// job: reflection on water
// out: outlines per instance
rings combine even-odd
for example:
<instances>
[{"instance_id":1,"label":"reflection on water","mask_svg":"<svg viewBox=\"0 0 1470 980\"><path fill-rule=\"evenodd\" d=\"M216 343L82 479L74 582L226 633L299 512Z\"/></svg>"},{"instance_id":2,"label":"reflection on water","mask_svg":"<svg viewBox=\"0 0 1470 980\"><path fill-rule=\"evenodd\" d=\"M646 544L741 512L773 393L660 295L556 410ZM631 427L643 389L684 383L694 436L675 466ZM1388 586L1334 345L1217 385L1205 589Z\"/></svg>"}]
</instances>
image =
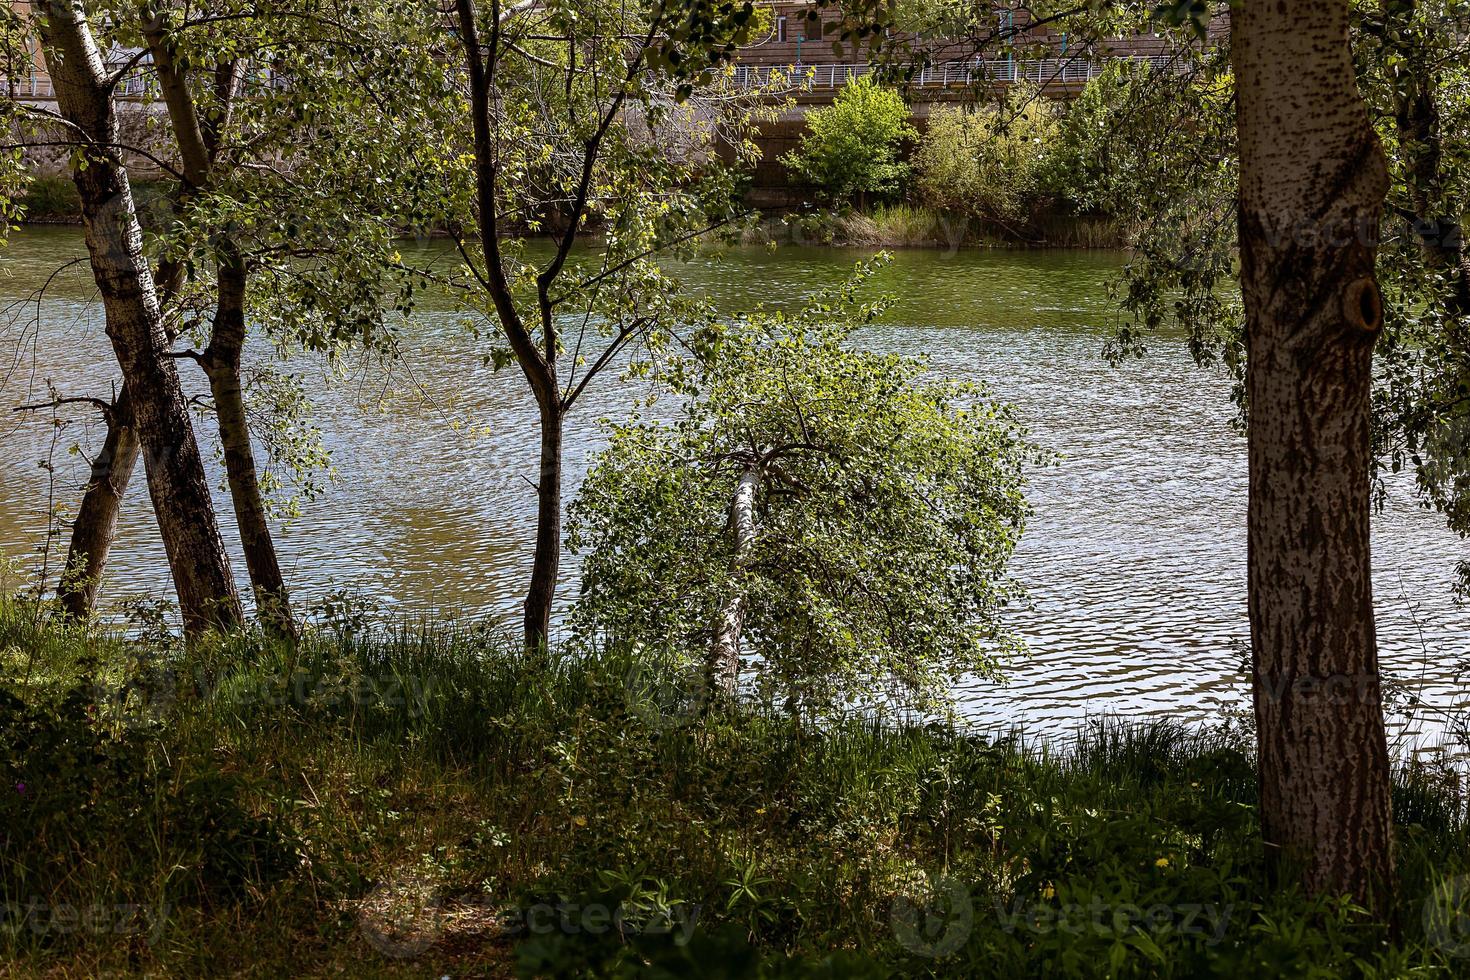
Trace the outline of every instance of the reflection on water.
<instances>
[{"instance_id":1,"label":"reflection on water","mask_svg":"<svg viewBox=\"0 0 1470 980\"><path fill-rule=\"evenodd\" d=\"M1147 360L1112 369L1098 356L1110 314L1104 290L1120 259L1107 253L899 253L875 285L901 298L861 339L874 347L929 357L940 372L984 381L1017 407L1038 441L1061 455L1059 464L1033 473L1034 516L1014 568L1031 591L1032 607L1017 614L1033 651L1005 687L975 682L961 691L967 714L984 724L1024 723L1031 730L1061 730L1089 712L1155 713L1199 720L1241 703L1235 668L1245 636L1245 451L1231 427L1227 379L1193 367L1180 343L1162 337ZM347 585L403 609L510 615L528 571L534 507L535 418L516 371L492 372L449 310L428 310L402 330L402 361L387 381L375 369L330 382L316 364L292 365L307 376L339 478L280 533L279 545L300 604ZM54 433L47 415L9 413L9 407L44 397L48 379L69 393L106 392L114 376L85 267L67 270L36 304L33 293L63 261L81 254L80 237L69 229L19 233L4 257L0 294L8 303L31 295L30 315L5 327L0 350L0 551L33 562L44 528L49 474L36 463L48 456ZM1387 669L1442 707L1460 702L1456 663L1470 655L1470 614L1450 601L1451 571L1467 549L1400 489L1373 527L1380 638ZM679 267L684 282L732 309L797 302L815 289L842 280L863 253L787 247L777 252L744 251ZM126 509L106 594L167 594L166 564L151 516L136 500ZM600 444L598 418L624 416L631 394L612 378L590 391L568 431L568 463L575 482ZM59 438L56 499L72 502L86 463L64 451L72 442L94 445L99 427L79 411ZM567 562L563 601L575 595L576 563ZM236 533L223 506L226 536Z\"/></svg>"}]
</instances>

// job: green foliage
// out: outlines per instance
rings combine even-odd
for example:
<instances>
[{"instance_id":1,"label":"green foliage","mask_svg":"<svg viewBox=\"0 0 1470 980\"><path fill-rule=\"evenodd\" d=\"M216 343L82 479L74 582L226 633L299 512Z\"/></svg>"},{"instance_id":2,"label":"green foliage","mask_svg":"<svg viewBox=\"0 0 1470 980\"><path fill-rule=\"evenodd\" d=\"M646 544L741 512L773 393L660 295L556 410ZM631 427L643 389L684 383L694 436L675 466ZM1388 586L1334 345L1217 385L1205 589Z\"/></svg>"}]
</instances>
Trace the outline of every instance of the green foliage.
<instances>
[{"instance_id":1,"label":"green foliage","mask_svg":"<svg viewBox=\"0 0 1470 980\"><path fill-rule=\"evenodd\" d=\"M234 900L295 872L299 858L295 841L278 823L249 809L250 780L238 773L221 771L204 756L173 758L162 735L178 682L166 652L119 640L96 640L77 630L34 626L22 608L0 603L0 800L0 898L8 911L39 903L41 908L135 905L161 925L171 903ZM0 948L53 943L66 937L8 920L0 931ZM78 863L94 864L91 874L77 875Z\"/></svg>"},{"instance_id":2,"label":"green foliage","mask_svg":"<svg viewBox=\"0 0 1470 980\"><path fill-rule=\"evenodd\" d=\"M74 184L66 177L32 177L19 204L23 209L24 219L28 221L63 220L77 220L80 215L80 202Z\"/></svg>"},{"instance_id":3,"label":"green foliage","mask_svg":"<svg viewBox=\"0 0 1470 980\"><path fill-rule=\"evenodd\" d=\"M1124 313L1106 352L1115 360L1145 354L1149 339L1162 328L1183 332L1195 359L1204 365L1223 364L1237 381L1235 397L1243 409L1244 321L1236 286L1235 227L1236 187L1233 80L1225 48L1204 51L1183 76L1116 61L1090 82L1063 122L1062 178L1081 209L1114 215L1127 226L1126 239L1132 253L1114 292Z\"/></svg>"},{"instance_id":4,"label":"green foliage","mask_svg":"<svg viewBox=\"0 0 1470 980\"><path fill-rule=\"evenodd\" d=\"M923 204L939 210L1003 226L1019 226L1048 207L1055 195L1053 175L1060 132L1059 111L1033 88L1018 84L1010 89L1004 105L999 108L938 106L931 114L927 131L913 159L913 192Z\"/></svg>"},{"instance_id":5,"label":"green foliage","mask_svg":"<svg viewBox=\"0 0 1470 980\"><path fill-rule=\"evenodd\" d=\"M1375 348L1373 411L1375 500L1386 501L1388 472L1413 471L1421 504L1443 513L1451 530L1470 535L1470 355L1464 327L1470 312L1470 264L1461 225L1470 203L1470 45L1470 11L1461 3L1364 4L1354 6L1353 45L1359 85L1389 163L1390 184L1382 227L1377 230L1378 279L1384 295L1384 327ZM1160 74L1116 63L1090 83L1064 123L1068 179L1081 205L1131 219L1132 256L1116 291L1126 314L1108 351L1114 357L1142 354L1155 331L1170 327L1185 333L1199 363L1224 365L1236 380L1235 397L1245 422L1243 317L1236 288L1234 82L1224 44L1180 60L1178 72ZM1319 231L1304 221L1286 232L1309 237ZM1470 580L1470 563L1460 563L1461 587ZM1412 136L1400 135L1402 119Z\"/></svg>"},{"instance_id":6,"label":"green foliage","mask_svg":"<svg viewBox=\"0 0 1470 980\"><path fill-rule=\"evenodd\" d=\"M1435 897L1470 867L1465 811L1442 774L1405 769L1396 779L1402 935L1392 939L1337 901L1312 902L1270 886L1256 818L1253 762L1229 736L1166 725L1095 724L1051 751L941 727L888 726L841 717L815 728L781 713L659 715L633 694L628 678L664 664L628 650L581 648L528 657L519 644L483 627L384 625L367 610L335 601L295 651L246 635L187 650L35 624L33 608L0 603L5 783L0 789L0 899L52 909L132 902L149 909L148 934L76 929L0 930L14 971L334 975L506 975L516 963L524 976L888 976L1021 977L1456 976L1455 906ZM368 915L374 898L396 880L421 883L430 916L391 933ZM617 911L623 932L586 911Z\"/></svg>"},{"instance_id":7,"label":"green foliage","mask_svg":"<svg viewBox=\"0 0 1470 980\"><path fill-rule=\"evenodd\" d=\"M844 86L832 104L807 115L807 130L798 149L785 157L783 163L836 201L846 201L857 195L891 195L899 190L910 169L898 159L904 145L918 134L909 122L909 110L898 91L881 86L869 76L863 76Z\"/></svg>"},{"instance_id":8,"label":"green foliage","mask_svg":"<svg viewBox=\"0 0 1470 980\"><path fill-rule=\"evenodd\" d=\"M576 623L615 640L693 651L708 648L719 609L744 596L746 647L759 658L758 680L769 695L818 711L883 692L927 707L943 699L952 681L969 672L990 673L1018 644L1001 622L1001 611L1018 593L1004 572L1027 516L1022 465L1033 455L1011 413L976 386L926 378L924 362L852 348L850 323L868 318L847 293L823 297L796 316L760 315L719 326L699 338L706 355L664 376L687 402L676 423L635 420L616 429L610 446L589 474L568 523L569 547L585 554ZM744 479L755 479L755 539L747 556L738 556L729 529L733 494Z\"/></svg>"},{"instance_id":9,"label":"green foliage","mask_svg":"<svg viewBox=\"0 0 1470 980\"><path fill-rule=\"evenodd\" d=\"M1359 83L1371 107L1389 164L1390 186L1378 257L1378 280L1384 296L1384 332L1375 350L1374 434L1380 471L1413 471L1423 504L1443 513L1450 528L1464 537L1470 533L1470 343L1465 330L1470 317L1470 255L1465 242L1464 223L1470 209L1470 10L1460 2L1362 4L1356 54ZM1470 588L1470 561L1459 565L1461 593ZM1405 120L1408 133L1399 132L1398 118Z\"/></svg>"}]
</instances>

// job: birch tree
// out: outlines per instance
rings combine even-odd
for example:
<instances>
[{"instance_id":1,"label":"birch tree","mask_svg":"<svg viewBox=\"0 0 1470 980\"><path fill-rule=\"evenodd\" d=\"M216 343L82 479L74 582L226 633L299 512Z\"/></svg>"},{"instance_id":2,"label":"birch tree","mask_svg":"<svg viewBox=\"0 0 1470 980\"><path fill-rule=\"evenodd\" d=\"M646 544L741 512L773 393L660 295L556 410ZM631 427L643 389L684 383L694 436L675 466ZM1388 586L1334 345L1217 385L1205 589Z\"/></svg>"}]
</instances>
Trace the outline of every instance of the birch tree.
<instances>
[{"instance_id":1,"label":"birch tree","mask_svg":"<svg viewBox=\"0 0 1470 980\"><path fill-rule=\"evenodd\" d=\"M571 514L569 542L584 558L583 590L573 617L582 627L612 642L635 643L698 657L711 695L729 703L747 678L754 690L814 713L887 695L892 705L938 708L955 680L967 673L994 674L1018 647L1001 614L1019 593L1004 571L1026 520L1023 465L1036 457L1008 409L974 386L925 378L923 361L852 349L851 326L872 311L821 301L794 316L762 315L722 324L693 342L703 355L666 380L686 402L674 421L636 419L615 428L611 444L591 471Z\"/></svg>"},{"instance_id":2,"label":"birch tree","mask_svg":"<svg viewBox=\"0 0 1470 980\"><path fill-rule=\"evenodd\" d=\"M106 325L129 398L125 428L135 428L186 631L196 634L210 627L230 628L240 623L242 615L193 428L170 346L154 273L143 255L143 238L119 141L114 91L118 78L105 64L87 12L80 3L63 0L33 0L45 64L55 87L61 124L82 144L73 158L73 177L81 199L88 254L106 312Z\"/></svg>"}]
</instances>

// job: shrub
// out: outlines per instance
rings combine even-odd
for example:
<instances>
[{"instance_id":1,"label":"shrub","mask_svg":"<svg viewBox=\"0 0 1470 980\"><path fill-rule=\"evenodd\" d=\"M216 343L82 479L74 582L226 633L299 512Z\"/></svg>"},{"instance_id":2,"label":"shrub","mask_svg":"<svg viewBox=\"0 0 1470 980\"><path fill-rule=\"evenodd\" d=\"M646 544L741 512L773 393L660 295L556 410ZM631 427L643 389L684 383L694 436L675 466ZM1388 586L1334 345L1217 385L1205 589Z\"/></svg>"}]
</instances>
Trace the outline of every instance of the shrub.
<instances>
[{"instance_id":1,"label":"shrub","mask_svg":"<svg viewBox=\"0 0 1470 980\"><path fill-rule=\"evenodd\" d=\"M440 624L389 628L355 612L308 631L295 651L254 636L141 652L133 639L46 625L0 597L0 974L22 976L452 976L743 977L1167 978L1464 976L1464 876L1470 865L1465 809L1444 773L1403 770L1395 783L1400 929L1393 935L1334 900L1312 901L1272 883L1259 833L1255 765L1236 737L1172 725L1095 721L1070 748L983 737L941 725L888 726L848 717L813 727L782 713L661 713L631 681L665 665L627 650L552 648L533 656L493 631ZM131 919L77 920L61 913L126 907ZM407 915L378 901L399 894L424 896Z\"/></svg>"},{"instance_id":2,"label":"shrub","mask_svg":"<svg viewBox=\"0 0 1470 980\"><path fill-rule=\"evenodd\" d=\"M1016 85L1002 109L937 107L931 117L927 133L914 158L915 191L921 202L936 209L1010 227L1025 222L1050 203L1055 193L1051 175L1059 131L1058 113L1051 103L1024 87Z\"/></svg>"},{"instance_id":3,"label":"shrub","mask_svg":"<svg viewBox=\"0 0 1470 980\"><path fill-rule=\"evenodd\" d=\"M32 221L52 221L77 218L81 212L80 200L73 182L66 176L43 176L32 179L21 201L26 219Z\"/></svg>"},{"instance_id":4,"label":"shrub","mask_svg":"<svg viewBox=\"0 0 1470 980\"><path fill-rule=\"evenodd\" d=\"M739 648L759 658L758 683L768 695L816 711L884 695L932 707L965 672L991 672L1016 645L1000 614L1015 591L1004 570L1027 516L1022 465L1032 454L1010 412L974 386L927 378L923 361L852 349L842 308L819 305L794 318L753 318L721 330L710 354L675 381L690 402L676 424L634 422L621 428L587 479L569 525L569 545L586 554L579 622L617 640L708 652L712 675L724 649Z\"/></svg>"},{"instance_id":5,"label":"shrub","mask_svg":"<svg viewBox=\"0 0 1470 980\"><path fill-rule=\"evenodd\" d=\"M783 158L789 168L839 202L858 196L889 195L899 190L908 173L908 167L898 159L904 144L918 135L908 121L909 109L897 91L879 86L866 75L846 84L831 106L812 112L807 118L808 129L798 149Z\"/></svg>"}]
</instances>

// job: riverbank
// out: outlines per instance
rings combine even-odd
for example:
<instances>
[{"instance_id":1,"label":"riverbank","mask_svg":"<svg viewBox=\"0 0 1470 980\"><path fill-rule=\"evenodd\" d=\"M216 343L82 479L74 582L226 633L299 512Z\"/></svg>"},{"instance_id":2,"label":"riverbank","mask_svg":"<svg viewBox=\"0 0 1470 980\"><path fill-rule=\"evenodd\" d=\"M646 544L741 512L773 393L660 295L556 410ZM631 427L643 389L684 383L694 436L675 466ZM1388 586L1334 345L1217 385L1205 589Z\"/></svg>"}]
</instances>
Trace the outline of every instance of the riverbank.
<instances>
[{"instance_id":1,"label":"riverbank","mask_svg":"<svg viewBox=\"0 0 1470 980\"><path fill-rule=\"evenodd\" d=\"M20 222L22 226L80 226L82 222L80 198L70 177L58 175L36 176L28 185L20 201L24 211L24 219ZM135 203L146 219L150 212L161 208L166 204L169 188L163 183L151 181L139 181L133 185Z\"/></svg>"},{"instance_id":2,"label":"riverbank","mask_svg":"<svg viewBox=\"0 0 1470 980\"><path fill-rule=\"evenodd\" d=\"M688 673L621 652L567 650L533 659L491 631L464 626L375 627L348 609L314 627L295 651L237 637L186 652L160 633L137 640L34 623L29 607L0 604L0 646L5 662L0 733L6 768L0 811L5 953L16 974L292 975L699 976L721 963L729 976L1029 976L1452 975L1459 938L1450 919L1423 914L1439 880L1470 870L1463 802L1431 773L1401 769L1396 782L1403 937L1394 944L1345 908L1269 888L1255 814L1255 779L1249 754L1227 734L1167 725L1094 725L1074 740L1046 745L971 737L943 727L878 726L854 719L812 726L755 705L737 715L706 714Z\"/></svg>"},{"instance_id":3,"label":"riverbank","mask_svg":"<svg viewBox=\"0 0 1470 980\"><path fill-rule=\"evenodd\" d=\"M875 248L920 248L952 250L962 248L1121 248L1127 244L1123 225L1113 218L1056 213L1035 216L1023 227L1008 228L981 223L965 215L950 214L915 205L897 204L861 210L780 209L767 212L757 226L741 236L743 245L785 244ZM24 226L81 225L80 204L70 178L53 176L34 179L22 201L25 211ZM141 207L147 209L165 198L163 186L145 183L136 188ZM416 237L437 237L435 233L418 231ZM602 234L594 227L588 235Z\"/></svg>"},{"instance_id":4,"label":"riverbank","mask_svg":"<svg viewBox=\"0 0 1470 980\"><path fill-rule=\"evenodd\" d=\"M1002 226L978 221L966 215L949 213L912 204L894 204L865 209L818 210L808 209L769 214L743 238L743 245L812 245L883 249L905 248L955 250L963 248L1032 249L1121 249L1127 246L1126 228L1115 218L1054 212L1032 216L1023 226Z\"/></svg>"}]
</instances>

